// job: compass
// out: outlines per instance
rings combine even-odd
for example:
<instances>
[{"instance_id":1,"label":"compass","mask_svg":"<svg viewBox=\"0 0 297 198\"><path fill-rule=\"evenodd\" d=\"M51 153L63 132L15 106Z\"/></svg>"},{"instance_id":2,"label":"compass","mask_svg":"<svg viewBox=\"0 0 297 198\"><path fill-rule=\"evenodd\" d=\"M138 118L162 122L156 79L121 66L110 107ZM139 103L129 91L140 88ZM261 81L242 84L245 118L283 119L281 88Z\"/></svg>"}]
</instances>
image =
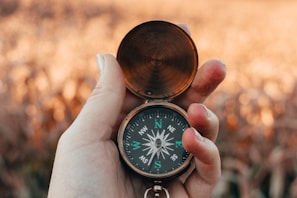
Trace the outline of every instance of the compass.
<instances>
[{"instance_id":1,"label":"compass","mask_svg":"<svg viewBox=\"0 0 297 198\"><path fill-rule=\"evenodd\" d=\"M175 175L182 169L184 169L184 164L188 165L189 160L191 160L190 154L184 150L182 143L182 132L190 126L186 118L186 114L178 107L172 104L167 105L157 102L150 102L140 106L133 111L125 121L120 129L122 132L119 140L121 152L125 157L124 158L134 171L144 176L151 178L156 178L160 179L170 177Z\"/></svg>"},{"instance_id":2,"label":"compass","mask_svg":"<svg viewBox=\"0 0 297 198\"><path fill-rule=\"evenodd\" d=\"M193 155L189 153L183 148L182 138L183 132L191 126L188 121L186 112L180 107L172 103L172 99L184 92L191 84L196 74L198 65L198 57L197 50L194 43L188 34L178 26L166 21L150 21L141 24L132 29L124 38L119 47L117 55L117 59L124 73L127 88L134 94L140 98L145 99L145 103L134 109L127 115L120 126L118 133L118 147L122 158L125 164L137 174L153 181L154 185L145 192L145 198L149 193L153 193L156 197L163 190L168 198L170 193L162 186L162 182L167 181L180 175L188 168Z\"/></svg>"}]
</instances>

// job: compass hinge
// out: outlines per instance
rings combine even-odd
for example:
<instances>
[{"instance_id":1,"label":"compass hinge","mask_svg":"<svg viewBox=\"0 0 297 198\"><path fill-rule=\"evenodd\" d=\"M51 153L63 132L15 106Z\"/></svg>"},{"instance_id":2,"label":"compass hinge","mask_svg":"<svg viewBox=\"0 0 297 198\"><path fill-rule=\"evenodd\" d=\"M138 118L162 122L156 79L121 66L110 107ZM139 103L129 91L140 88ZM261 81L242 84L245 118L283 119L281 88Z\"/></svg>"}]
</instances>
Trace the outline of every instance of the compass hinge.
<instances>
[{"instance_id":1,"label":"compass hinge","mask_svg":"<svg viewBox=\"0 0 297 198\"><path fill-rule=\"evenodd\" d=\"M148 101L147 99L145 103L153 103L151 102L156 103L162 103L166 102L166 103L170 101L167 99L148 99Z\"/></svg>"}]
</instances>

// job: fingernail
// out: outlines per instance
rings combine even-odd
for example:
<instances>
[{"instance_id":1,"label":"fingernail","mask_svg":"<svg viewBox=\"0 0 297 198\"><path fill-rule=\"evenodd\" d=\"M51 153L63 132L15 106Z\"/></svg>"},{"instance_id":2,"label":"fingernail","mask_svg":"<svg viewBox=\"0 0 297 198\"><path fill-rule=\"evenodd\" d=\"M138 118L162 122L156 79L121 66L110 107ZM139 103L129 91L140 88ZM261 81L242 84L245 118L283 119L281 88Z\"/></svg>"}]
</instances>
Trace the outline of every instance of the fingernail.
<instances>
[{"instance_id":1,"label":"fingernail","mask_svg":"<svg viewBox=\"0 0 297 198\"><path fill-rule=\"evenodd\" d=\"M208 117L210 117L210 112L207 107L203 104L200 105L204 108L204 109L207 116Z\"/></svg>"},{"instance_id":2,"label":"fingernail","mask_svg":"<svg viewBox=\"0 0 297 198\"><path fill-rule=\"evenodd\" d=\"M181 28L190 35L191 35L191 32L189 26L186 24L182 24L182 23L177 25Z\"/></svg>"},{"instance_id":3,"label":"fingernail","mask_svg":"<svg viewBox=\"0 0 297 198\"><path fill-rule=\"evenodd\" d=\"M218 62L219 62L223 65L225 72L227 68L225 62L221 60L218 60Z\"/></svg>"},{"instance_id":4,"label":"fingernail","mask_svg":"<svg viewBox=\"0 0 297 198\"><path fill-rule=\"evenodd\" d=\"M99 75L101 76L103 72L105 64L104 55L100 54L98 54L96 55L97 61L97 63L99 71Z\"/></svg>"},{"instance_id":5,"label":"fingernail","mask_svg":"<svg viewBox=\"0 0 297 198\"><path fill-rule=\"evenodd\" d=\"M196 129L192 127L193 130L196 138L198 141L204 142L205 140L205 139Z\"/></svg>"}]
</instances>

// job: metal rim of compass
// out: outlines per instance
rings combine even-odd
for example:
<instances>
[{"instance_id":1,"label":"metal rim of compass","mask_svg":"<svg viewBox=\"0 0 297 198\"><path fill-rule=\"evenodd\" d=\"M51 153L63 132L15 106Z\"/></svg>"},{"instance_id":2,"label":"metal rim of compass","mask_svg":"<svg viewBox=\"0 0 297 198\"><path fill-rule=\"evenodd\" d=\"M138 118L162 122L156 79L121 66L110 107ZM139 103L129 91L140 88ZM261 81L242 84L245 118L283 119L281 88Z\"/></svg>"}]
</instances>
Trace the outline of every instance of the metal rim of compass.
<instances>
[{"instance_id":1,"label":"metal rim of compass","mask_svg":"<svg viewBox=\"0 0 297 198\"><path fill-rule=\"evenodd\" d=\"M117 54L117 59L123 71L125 78L127 88L133 93L139 97L146 99L170 99L175 97L185 91L191 84L196 74L198 66L198 55L196 47L192 39L183 29L176 25L165 21L149 21L139 25L134 28L125 36L120 45Z\"/></svg>"},{"instance_id":2,"label":"metal rim of compass","mask_svg":"<svg viewBox=\"0 0 297 198\"><path fill-rule=\"evenodd\" d=\"M151 101L153 102L146 103L139 106L134 109L129 113L121 124L119 128L117 138L119 151L123 160L124 160L130 169L131 169L138 174L143 176L147 178L155 179L168 180L179 176L188 170L191 161L194 155L190 153L182 165L173 170L169 171L166 173L157 174L153 173L149 173L140 169L133 165L128 156L124 148L123 135L124 137L125 130L130 120L140 112L143 111L148 108L157 106L163 108L167 108L172 110L179 114L186 119L188 123L189 123L186 112L180 107L172 103L167 103L155 101Z\"/></svg>"}]
</instances>

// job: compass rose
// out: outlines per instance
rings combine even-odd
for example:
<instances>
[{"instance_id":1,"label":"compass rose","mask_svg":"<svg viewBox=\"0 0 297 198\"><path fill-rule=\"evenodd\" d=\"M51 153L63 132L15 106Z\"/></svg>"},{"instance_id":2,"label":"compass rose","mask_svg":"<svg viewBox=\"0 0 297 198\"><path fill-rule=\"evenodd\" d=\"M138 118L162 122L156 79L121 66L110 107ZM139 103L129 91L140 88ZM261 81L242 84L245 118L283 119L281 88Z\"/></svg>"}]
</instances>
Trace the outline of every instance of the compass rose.
<instances>
[{"instance_id":1,"label":"compass rose","mask_svg":"<svg viewBox=\"0 0 297 198\"><path fill-rule=\"evenodd\" d=\"M151 129L151 134L147 133L147 138L143 138L144 142L145 141L147 142L141 145L147 147L143 149L143 151L147 151L147 156L151 155L148 164L149 167L150 165L156 155L158 159L159 159L161 155L163 159L165 159L165 155L171 156L170 155L169 151L173 151L173 150L170 146L174 145L174 143L169 142L175 138L169 138L170 133L165 134L165 131L167 130L163 130L160 134L159 129L156 133L152 130Z\"/></svg>"}]
</instances>

